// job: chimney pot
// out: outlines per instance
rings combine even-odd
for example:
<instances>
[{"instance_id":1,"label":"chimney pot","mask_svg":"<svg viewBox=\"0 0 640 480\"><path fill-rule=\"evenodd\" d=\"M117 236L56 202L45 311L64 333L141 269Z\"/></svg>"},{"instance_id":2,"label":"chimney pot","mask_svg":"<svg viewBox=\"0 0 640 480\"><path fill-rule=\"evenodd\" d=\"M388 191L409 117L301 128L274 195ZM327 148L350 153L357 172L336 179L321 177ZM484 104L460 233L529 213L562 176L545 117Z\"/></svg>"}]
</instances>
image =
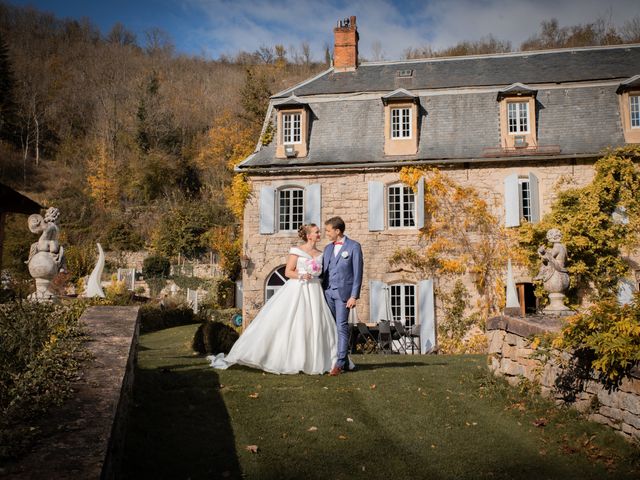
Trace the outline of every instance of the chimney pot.
<instances>
[{"instance_id":1,"label":"chimney pot","mask_svg":"<svg viewBox=\"0 0 640 480\"><path fill-rule=\"evenodd\" d=\"M358 41L359 37L356 25L356 16L352 16L341 21L338 21L338 25L334 30L334 62L334 72L355 71L358 65Z\"/></svg>"}]
</instances>

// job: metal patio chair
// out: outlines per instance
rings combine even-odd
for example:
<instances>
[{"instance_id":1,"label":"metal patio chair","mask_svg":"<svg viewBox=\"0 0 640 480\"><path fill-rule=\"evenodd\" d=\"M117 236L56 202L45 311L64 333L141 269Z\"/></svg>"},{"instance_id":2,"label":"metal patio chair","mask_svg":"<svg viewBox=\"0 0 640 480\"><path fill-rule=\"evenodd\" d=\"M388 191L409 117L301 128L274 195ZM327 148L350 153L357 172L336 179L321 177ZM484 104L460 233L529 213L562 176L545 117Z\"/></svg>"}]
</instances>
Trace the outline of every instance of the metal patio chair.
<instances>
[{"instance_id":1,"label":"metal patio chair","mask_svg":"<svg viewBox=\"0 0 640 480\"><path fill-rule=\"evenodd\" d=\"M393 339L390 324L390 322L386 320L380 320L378 324L378 338L379 352L385 354L389 353L393 353L393 347L392 349Z\"/></svg>"},{"instance_id":2,"label":"metal patio chair","mask_svg":"<svg viewBox=\"0 0 640 480\"><path fill-rule=\"evenodd\" d=\"M419 354L420 352L420 336L418 332L414 332L415 325L408 329L399 321L394 321L394 325L401 339L404 339L404 349L405 353L409 353L409 348L411 349L411 353L414 353L416 349Z\"/></svg>"}]
</instances>

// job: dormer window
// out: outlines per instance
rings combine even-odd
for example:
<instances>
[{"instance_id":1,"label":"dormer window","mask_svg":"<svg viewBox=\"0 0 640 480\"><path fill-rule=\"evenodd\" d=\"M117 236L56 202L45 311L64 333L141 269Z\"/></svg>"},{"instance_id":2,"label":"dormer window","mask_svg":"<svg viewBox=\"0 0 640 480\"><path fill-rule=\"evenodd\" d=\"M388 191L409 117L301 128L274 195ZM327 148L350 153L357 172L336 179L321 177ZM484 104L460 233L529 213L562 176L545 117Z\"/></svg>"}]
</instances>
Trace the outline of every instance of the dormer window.
<instances>
[{"instance_id":1,"label":"dormer window","mask_svg":"<svg viewBox=\"0 0 640 480\"><path fill-rule=\"evenodd\" d=\"M619 102L620 114L624 138L626 143L640 143L640 74L632 77L621 83L616 91L619 96Z\"/></svg>"},{"instance_id":2,"label":"dormer window","mask_svg":"<svg viewBox=\"0 0 640 480\"><path fill-rule=\"evenodd\" d=\"M385 155L416 155L418 147L418 122L419 98L408 91L404 89L400 88L382 97L384 107L385 123L385 145L384 149Z\"/></svg>"},{"instance_id":3,"label":"dormer window","mask_svg":"<svg viewBox=\"0 0 640 480\"><path fill-rule=\"evenodd\" d=\"M497 98L500 103L501 147L504 149L518 149L537 148L536 120L536 111L535 106L537 91L525 85L516 83L506 88L499 91Z\"/></svg>"},{"instance_id":4,"label":"dormer window","mask_svg":"<svg viewBox=\"0 0 640 480\"><path fill-rule=\"evenodd\" d=\"M307 137L308 139L308 106L295 96L293 96L280 103L274 105L277 117L276 120L277 125L276 158L287 158L306 157L308 152Z\"/></svg>"}]
</instances>

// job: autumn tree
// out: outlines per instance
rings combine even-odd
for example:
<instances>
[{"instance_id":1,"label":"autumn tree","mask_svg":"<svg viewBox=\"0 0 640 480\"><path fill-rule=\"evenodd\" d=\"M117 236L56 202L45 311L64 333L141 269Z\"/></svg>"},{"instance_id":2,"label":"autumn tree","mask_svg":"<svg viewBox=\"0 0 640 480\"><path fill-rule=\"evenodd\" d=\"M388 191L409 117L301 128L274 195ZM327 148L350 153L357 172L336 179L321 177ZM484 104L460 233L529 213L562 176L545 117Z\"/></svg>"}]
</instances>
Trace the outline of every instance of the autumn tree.
<instances>
[{"instance_id":1,"label":"autumn tree","mask_svg":"<svg viewBox=\"0 0 640 480\"><path fill-rule=\"evenodd\" d=\"M531 37L521 44L520 49L523 51L545 49L590 46L619 44L623 41L620 35L616 30L615 26L601 18L591 23L583 24L572 26L560 27L556 18L550 20L541 22L541 31Z\"/></svg>"},{"instance_id":2,"label":"autumn tree","mask_svg":"<svg viewBox=\"0 0 640 480\"><path fill-rule=\"evenodd\" d=\"M409 59L471 55L498 53L506 53L512 51L511 43L508 41L504 41L497 39L491 34L476 41L462 41L453 46L438 50L435 50L428 46L414 48L410 47L406 49L403 53L404 58Z\"/></svg>"},{"instance_id":3,"label":"autumn tree","mask_svg":"<svg viewBox=\"0 0 640 480\"><path fill-rule=\"evenodd\" d=\"M136 35L125 27L121 22L116 22L113 26L110 31L107 35L105 39L108 43L124 46L131 45L136 45Z\"/></svg>"},{"instance_id":4,"label":"autumn tree","mask_svg":"<svg viewBox=\"0 0 640 480\"><path fill-rule=\"evenodd\" d=\"M114 161L109 155L106 146L101 141L97 146L94 156L90 158L87 166L89 173L87 180L90 195L98 206L104 210L109 210L118 207L118 186L115 180L114 171L115 170Z\"/></svg>"}]
</instances>

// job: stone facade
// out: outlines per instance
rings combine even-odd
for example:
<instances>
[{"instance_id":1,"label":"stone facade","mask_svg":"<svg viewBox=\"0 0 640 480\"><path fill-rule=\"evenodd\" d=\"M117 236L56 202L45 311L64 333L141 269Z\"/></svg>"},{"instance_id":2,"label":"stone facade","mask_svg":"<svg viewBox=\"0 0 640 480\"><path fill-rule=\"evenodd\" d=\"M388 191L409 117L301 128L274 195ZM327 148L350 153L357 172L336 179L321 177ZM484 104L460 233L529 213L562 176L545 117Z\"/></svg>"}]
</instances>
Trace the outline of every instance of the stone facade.
<instances>
[{"instance_id":1,"label":"stone facade","mask_svg":"<svg viewBox=\"0 0 640 480\"><path fill-rule=\"evenodd\" d=\"M259 233L260 217L260 193L263 186L278 188L289 186L305 187L312 184L321 184L321 217L323 221L338 214L346 221L346 235L362 244L365 264L363 286L358 306L358 317L364 321L377 321L370 318L369 280L378 280L387 283L415 283L419 280L413 272L397 271L389 266L388 259L397 248L419 247L418 228L386 228L382 231L369 231L368 185L370 181L382 182L387 185L399 182L398 169L363 169L326 172L315 170L307 174L299 173L286 175L250 176L253 193L245 208L243 245L250 262L243 276L243 291L244 319L250 322L264 303L266 282L270 275L279 267L285 264L289 249L300 242L294 232ZM515 159L508 164L500 163L457 164L444 167L447 174L461 185L475 187L487 201L497 218L504 218L504 179L513 173L525 175L531 171L539 178L540 211L542 215L548 211L556 197L556 186L561 179L572 187L583 186L590 182L594 173L592 160L553 160L525 161ZM516 281L531 281L531 277L520 271L516 276ZM326 239L318 247L324 247ZM466 278L469 287L472 282Z\"/></svg>"},{"instance_id":2,"label":"stone facade","mask_svg":"<svg viewBox=\"0 0 640 480\"><path fill-rule=\"evenodd\" d=\"M616 430L629 439L640 441L640 367L636 369L630 378L624 380L618 390L609 392L598 382L592 379L576 383L575 388L571 390L571 402L568 401L567 392L558 389L557 384L567 372L558 361L544 362L536 357L536 350L532 347L531 338L532 333L541 333L546 330L557 330L559 324L542 328L534 332L531 328L532 323L510 317L504 317L488 321L487 330L489 349L489 367L495 374L504 376L511 385L518 385L524 378L538 384L543 395L554 398L559 402L566 402L585 414L590 420L607 425ZM555 351L553 355L565 361L570 359L568 354Z\"/></svg>"}]
</instances>

